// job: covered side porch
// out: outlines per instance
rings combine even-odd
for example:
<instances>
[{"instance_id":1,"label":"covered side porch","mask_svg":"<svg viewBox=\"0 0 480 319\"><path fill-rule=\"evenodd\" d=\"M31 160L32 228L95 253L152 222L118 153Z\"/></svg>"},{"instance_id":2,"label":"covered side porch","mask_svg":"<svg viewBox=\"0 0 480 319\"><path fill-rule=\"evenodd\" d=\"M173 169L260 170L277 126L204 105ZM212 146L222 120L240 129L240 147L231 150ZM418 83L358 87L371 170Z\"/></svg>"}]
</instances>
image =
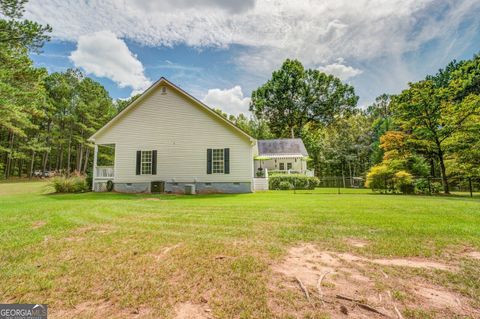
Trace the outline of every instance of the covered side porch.
<instances>
[{"instance_id":1,"label":"covered side porch","mask_svg":"<svg viewBox=\"0 0 480 319\"><path fill-rule=\"evenodd\" d=\"M297 174L303 174L309 176L314 176L314 171L307 168L308 157L301 154L282 155L280 154L266 154L255 157L254 161L254 165L255 175L258 177L263 176L267 170L270 174L274 173Z\"/></svg>"},{"instance_id":2,"label":"covered side porch","mask_svg":"<svg viewBox=\"0 0 480 319\"><path fill-rule=\"evenodd\" d=\"M94 144L93 176L92 191L107 191L107 183L109 180L113 181L115 177L115 144Z\"/></svg>"}]
</instances>

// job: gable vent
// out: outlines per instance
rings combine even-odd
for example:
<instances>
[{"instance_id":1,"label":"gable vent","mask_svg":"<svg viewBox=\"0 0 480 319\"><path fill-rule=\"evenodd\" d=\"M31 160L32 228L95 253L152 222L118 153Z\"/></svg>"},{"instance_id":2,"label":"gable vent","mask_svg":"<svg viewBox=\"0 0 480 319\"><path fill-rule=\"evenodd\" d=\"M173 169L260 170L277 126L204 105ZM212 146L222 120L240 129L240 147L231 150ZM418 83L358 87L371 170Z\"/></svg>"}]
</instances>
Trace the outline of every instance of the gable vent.
<instances>
[{"instance_id":1,"label":"gable vent","mask_svg":"<svg viewBox=\"0 0 480 319\"><path fill-rule=\"evenodd\" d=\"M166 88L164 85L162 88L161 86L161 94L166 94L167 93Z\"/></svg>"}]
</instances>

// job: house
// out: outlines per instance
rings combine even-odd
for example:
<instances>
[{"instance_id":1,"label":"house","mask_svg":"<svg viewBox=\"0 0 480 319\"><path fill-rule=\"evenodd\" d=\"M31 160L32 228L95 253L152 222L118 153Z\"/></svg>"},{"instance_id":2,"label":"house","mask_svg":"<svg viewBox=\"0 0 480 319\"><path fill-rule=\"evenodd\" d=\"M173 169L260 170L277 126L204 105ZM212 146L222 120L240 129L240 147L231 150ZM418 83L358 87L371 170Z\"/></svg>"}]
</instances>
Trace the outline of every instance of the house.
<instances>
[{"instance_id":1,"label":"house","mask_svg":"<svg viewBox=\"0 0 480 319\"><path fill-rule=\"evenodd\" d=\"M105 191L108 186L113 186L113 190L120 192L154 192L183 193L188 189L200 193L242 193L254 191L254 181L256 166L260 165L260 160L254 160L259 154L258 142L231 122L174 84L162 77L133 102L93 135L89 140L95 143L93 178L93 191ZM301 154L307 156L304 145L297 140L287 143L291 147L285 147L286 152L299 147L298 151L283 155L290 156ZM98 164L106 147L114 151L112 165L104 166ZM292 160L292 166L301 170L307 167L300 164L293 166L300 157L278 158L284 164L283 168L288 169ZM272 151L275 147L271 146L271 153L280 156L280 150ZM281 140L274 140L279 145L285 145ZM262 151L267 148L261 147Z\"/></svg>"},{"instance_id":2,"label":"house","mask_svg":"<svg viewBox=\"0 0 480 319\"><path fill-rule=\"evenodd\" d=\"M266 169L271 173L275 172L284 173L299 173L313 176L313 171L307 170L308 153L301 138L293 138L291 139L282 139L260 140L257 141L258 149L258 155L256 156L255 167L256 175L262 175L262 171Z\"/></svg>"}]
</instances>

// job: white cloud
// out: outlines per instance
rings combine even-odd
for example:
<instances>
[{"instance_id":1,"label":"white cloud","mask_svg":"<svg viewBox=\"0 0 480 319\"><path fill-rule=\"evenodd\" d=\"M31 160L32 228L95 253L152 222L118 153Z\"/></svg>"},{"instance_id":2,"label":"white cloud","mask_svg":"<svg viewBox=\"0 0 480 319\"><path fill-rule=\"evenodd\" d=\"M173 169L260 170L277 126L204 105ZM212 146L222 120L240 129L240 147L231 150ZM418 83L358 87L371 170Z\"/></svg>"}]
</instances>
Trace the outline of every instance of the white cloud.
<instances>
[{"instance_id":1,"label":"white cloud","mask_svg":"<svg viewBox=\"0 0 480 319\"><path fill-rule=\"evenodd\" d=\"M333 75L344 81L354 77L362 73L362 70L353 67L344 64L340 61L334 63L323 66L321 66L317 69L325 73Z\"/></svg>"},{"instance_id":2,"label":"white cloud","mask_svg":"<svg viewBox=\"0 0 480 319\"><path fill-rule=\"evenodd\" d=\"M461 56L464 47L473 48L480 29L480 0L326 0L322 1L302 0L250 0L246 1L230 0L160 0L156 1L138 0L125 1L111 0L30 0L26 6L26 17L52 26L54 39L75 41L82 36L105 30L113 32L117 37L130 40L146 46L168 46L183 45L199 48L211 47L218 48L232 47L232 60L240 71L235 81L241 80L244 89L253 85L245 83L254 79L264 80L286 58L296 58L309 68L327 65L341 57L361 68L363 73L354 80L375 74L383 77L373 79L383 85L360 84L372 94L397 90L407 82L425 75L425 68L411 67L405 61L415 55L413 59L422 60L420 65L431 65L430 71L434 71L452 59ZM353 74L346 64L335 62L344 66L329 66L344 76ZM429 50L433 50L434 54L422 55ZM392 86L383 84L393 80ZM380 62L394 61L393 65ZM383 65L381 69L372 64ZM262 83L256 80L255 85Z\"/></svg>"},{"instance_id":3,"label":"white cloud","mask_svg":"<svg viewBox=\"0 0 480 319\"><path fill-rule=\"evenodd\" d=\"M140 93L150 85L151 81L145 76L143 65L129 49L122 39L117 38L115 34L109 31L101 31L91 34L80 36L77 43L77 49L71 53L70 58L76 67L84 69L88 74L92 74L96 76L108 78L117 83L119 87L131 87L133 90L132 95Z\"/></svg>"},{"instance_id":4,"label":"white cloud","mask_svg":"<svg viewBox=\"0 0 480 319\"><path fill-rule=\"evenodd\" d=\"M213 108L220 108L225 112L229 114L237 115L240 113L247 113L251 99L248 97L244 97L241 86L237 85L232 88L223 90L217 88L213 89L209 89L202 101L209 106Z\"/></svg>"},{"instance_id":5,"label":"white cloud","mask_svg":"<svg viewBox=\"0 0 480 319\"><path fill-rule=\"evenodd\" d=\"M280 0L237 1L203 0L154 1L138 0L131 1L41 0L31 0L27 5L26 17L52 25L55 37L66 40L74 40L83 35L108 29L120 37L125 37L146 45L168 45L183 44L199 47L211 46L224 47L234 44L245 46L250 49L237 61L258 71L258 64L266 64L269 70L285 57L300 58L306 65L318 65L341 56L347 59L369 59L387 55L400 54L417 49L430 40L457 34L457 27L469 17L477 29L480 20L474 18L480 10L480 2L476 0L446 0L440 3L434 0L340 0L318 1ZM254 64L246 63L253 54Z\"/></svg>"}]
</instances>

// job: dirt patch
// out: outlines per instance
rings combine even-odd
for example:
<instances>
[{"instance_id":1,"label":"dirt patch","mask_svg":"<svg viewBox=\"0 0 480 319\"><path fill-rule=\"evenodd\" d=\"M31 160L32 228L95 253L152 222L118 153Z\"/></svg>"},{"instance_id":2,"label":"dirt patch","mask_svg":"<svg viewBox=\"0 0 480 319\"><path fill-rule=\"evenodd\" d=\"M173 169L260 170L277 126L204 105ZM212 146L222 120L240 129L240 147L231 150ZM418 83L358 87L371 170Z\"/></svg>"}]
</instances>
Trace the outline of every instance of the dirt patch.
<instances>
[{"instance_id":1,"label":"dirt patch","mask_svg":"<svg viewBox=\"0 0 480 319\"><path fill-rule=\"evenodd\" d=\"M370 259L362 257L347 253L341 253L336 255L337 256L348 261L353 262L368 262L388 266L395 266L404 267L421 268L432 269L448 271L458 271L457 267L452 266L432 261L428 261L419 259L398 259L400 258L392 259Z\"/></svg>"},{"instance_id":2,"label":"dirt patch","mask_svg":"<svg viewBox=\"0 0 480 319\"><path fill-rule=\"evenodd\" d=\"M109 318L113 317L118 318L139 318L152 317L150 310L145 308L125 309L120 308L112 302L102 300L100 301L90 301L79 303L72 309L49 309L49 315L53 318Z\"/></svg>"},{"instance_id":3,"label":"dirt patch","mask_svg":"<svg viewBox=\"0 0 480 319\"><path fill-rule=\"evenodd\" d=\"M396 307L399 311L407 309L421 309L435 314L435 318L450 318L456 315L462 315L476 317L480 314L470 306L470 301L464 297L448 290L443 287L431 284L413 274L404 276L390 276L381 268L392 266L446 270L451 271L456 268L432 261L417 259L370 259L346 253L340 253L317 250L315 246L310 244L305 244L300 246L292 247L283 262L272 266L274 272L282 275L280 286L285 286L305 295L304 289L300 286L300 281L309 293L312 305L327 313L331 318L343 318L348 311L348 318L379 318L383 316L361 307L359 303L366 304L393 318L398 318ZM337 297L344 296L358 301L349 301Z\"/></svg>"},{"instance_id":4,"label":"dirt patch","mask_svg":"<svg viewBox=\"0 0 480 319\"><path fill-rule=\"evenodd\" d=\"M366 240L355 238L346 238L345 241L348 245L358 248L363 248L367 246L370 243Z\"/></svg>"},{"instance_id":5,"label":"dirt patch","mask_svg":"<svg viewBox=\"0 0 480 319\"><path fill-rule=\"evenodd\" d=\"M175 319L213 319L213 316L211 314L211 309L205 305L195 304L189 302L178 304L175 308L175 313L176 311Z\"/></svg>"},{"instance_id":6,"label":"dirt patch","mask_svg":"<svg viewBox=\"0 0 480 319\"><path fill-rule=\"evenodd\" d=\"M140 200L149 201L159 201L162 199L158 198L143 198Z\"/></svg>"},{"instance_id":7,"label":"dirt patch","mask_svg":"<svg viewBox=\"0 0 480 319\"><path fill-rule=\"evenodd\" d=\"M480 252L476 251L470 251L472 252L468 252L464 254L465 257L475 259L480 260Z\"/></svg>"},{"instance_id":8,"label":"dirt patch","mask_svg":"<svg viewBox=\"0 0 480 319\"><path fill-rule=\"evenodd\" d=\"M71 242L83 241L84 240L89 236L93 234L104 234L108 233L112 231L113 227L109 226L104 225L100 226L85 226L79 227L75 229L70 232L70 236L64 237L63 240Z\"/></svg>"},{"instance_id":9,"label":"dirt patch","mask_svg":"<svg viewBox=\"0 0 480 319\"><path fill-rule=\"evenodd\" d=\"M37 229L42 227L46 225L46 222L44 221L34 221L36 222L32 223L32 229Z\"/></svg>"},{"instance_id":10,"label":"dirt patch","mask_svg":"<svg viewBox=\"0 0 480 319\"><path fill-rule=\"evenodd\" d=\"M180 247L182 245L180 244L177 244L169 246L163 248L157 253L150 254L155 258L158 261L165 259L171 251L176 249Z\"/></svg>"}]
</instances>

